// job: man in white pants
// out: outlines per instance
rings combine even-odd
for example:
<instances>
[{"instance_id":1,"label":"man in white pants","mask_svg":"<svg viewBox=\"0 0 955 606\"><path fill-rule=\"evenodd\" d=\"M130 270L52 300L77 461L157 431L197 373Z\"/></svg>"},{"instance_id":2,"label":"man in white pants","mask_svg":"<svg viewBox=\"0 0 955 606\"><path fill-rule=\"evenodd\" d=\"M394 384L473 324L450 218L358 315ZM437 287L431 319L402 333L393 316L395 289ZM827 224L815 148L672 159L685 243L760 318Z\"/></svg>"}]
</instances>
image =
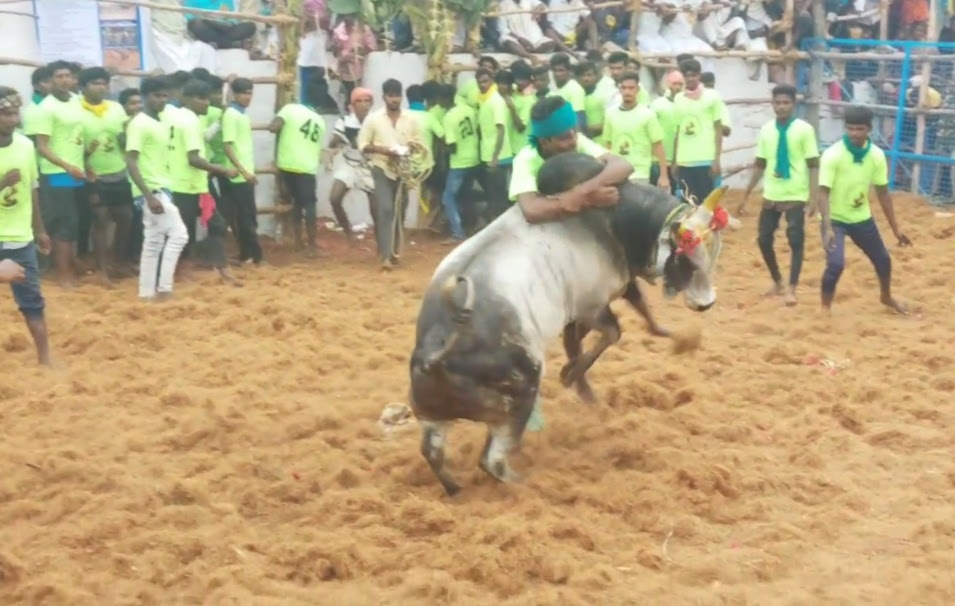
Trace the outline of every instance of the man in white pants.
<instances>
[{"instance_id":1,"label":"man in white pants","mask_svg":"<svg viewBox=\"0 0 955 606\"><path fill-rule=\"evenodd\" d=\"M126 162L136 205L143 210L144 239L140 264L139 297L144 300L160 300L171 296L175 271L181 252L188 242L188 231L172 199L167 158L169 150L171 128L179 114L174 107L166 108L168 85L163 78L148 78L143 80L140 88L143 101L143 110L129 122L126 134Z\"/></svg>"}]
</instances>

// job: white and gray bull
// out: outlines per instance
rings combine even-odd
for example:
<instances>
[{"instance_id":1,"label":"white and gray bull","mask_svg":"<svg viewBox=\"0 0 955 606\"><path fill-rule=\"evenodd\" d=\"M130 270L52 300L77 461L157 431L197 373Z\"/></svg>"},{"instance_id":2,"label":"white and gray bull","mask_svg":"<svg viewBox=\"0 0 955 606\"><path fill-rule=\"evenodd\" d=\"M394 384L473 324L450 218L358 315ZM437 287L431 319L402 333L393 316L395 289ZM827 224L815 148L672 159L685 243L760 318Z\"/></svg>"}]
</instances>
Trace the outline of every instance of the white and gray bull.
<instances>
[{"instance_id":1,"label":"white and gray bull","mask_svg":"<svg viewBox=\"0 0 955 606\"><path fill-rule=\"evenodd\" d=\"M562 333L569 360L560 375L565 386L575 384L585 400L592 397L584 375L600 354L620 338L620 327L608 304L621 295L650 320L634 278L662 279L665 297L672 298L681 292L689 309L707 311L716 301L713 277L727 215L716 203L726 189L718 190L699 207L681 202L656 188L626 182L620 186L619 204L607 209L591 210L557 221L530 225L516 204L475 236L458 246L439 264L424 297L417 324L416 344L410 363L412 408L423 429L421 451L449 496L460 489L444 465L444 446L449 427L458 418L487 423L489 431L478 466L502 483L520 478L511 470L507 455L520 441L538 395L547 344ZM570 152L548 159L537 178L541 195L555 195L596 176L604 165L592 157ZM590 329L599 331L602 337L592 350L581 354L581 341Z\"/></svg>"}]
</instances>

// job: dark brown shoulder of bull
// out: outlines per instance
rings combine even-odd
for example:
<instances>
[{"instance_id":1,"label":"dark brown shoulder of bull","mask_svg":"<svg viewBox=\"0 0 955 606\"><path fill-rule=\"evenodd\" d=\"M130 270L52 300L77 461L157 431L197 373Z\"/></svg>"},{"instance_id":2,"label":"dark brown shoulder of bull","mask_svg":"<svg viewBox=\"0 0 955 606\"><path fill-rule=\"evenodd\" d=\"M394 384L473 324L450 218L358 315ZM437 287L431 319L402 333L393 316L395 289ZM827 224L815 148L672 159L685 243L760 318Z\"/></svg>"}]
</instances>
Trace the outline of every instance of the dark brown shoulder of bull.
<instances>
[{"instance_id":1,"label":"dark brown shoulder of bull","mask_svg":"<svg viewBox=\"0 0 955 606\"><path fill-rule=\"evenodd\" d=\"M581 213L581 220L604 222L609 215L610 227L615 238L623 248L632 276L643 276L654 261L654 253L664 224L674 209L683 203L674 197L653 186L627 182L618 186L620 193L619 201L613 208L595 209ZM551 157L545 162L538 175L538 189L542 195L557 195L593 178L603 170L604 164L591 156L574 152L567 152Z\"/></svg>"}]
</instances>

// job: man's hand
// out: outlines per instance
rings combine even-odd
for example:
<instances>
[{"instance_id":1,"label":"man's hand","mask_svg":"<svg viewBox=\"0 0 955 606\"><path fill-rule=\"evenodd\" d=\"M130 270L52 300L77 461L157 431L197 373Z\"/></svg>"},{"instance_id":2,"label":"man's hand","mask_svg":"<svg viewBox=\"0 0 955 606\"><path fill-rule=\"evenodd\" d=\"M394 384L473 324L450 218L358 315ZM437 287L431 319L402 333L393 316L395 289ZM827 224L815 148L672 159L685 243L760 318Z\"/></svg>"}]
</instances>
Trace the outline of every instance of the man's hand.
<instances>
[{"instance_id":1,"label":"man's hand","mask_svg":"<svg viewBox=\"0 0 955 606\"><path fill-rule=\"evenodd\" d=\"M900 232L896 232L895 235L898 241L898 245L901 247L913 246L911 240L904 234Z\"/></svg>"},{"instance_id":2,"label":"man's hand","mask_svg":"<svg viewBox=\"0 0 955 606\"><path fill-rule=\"evenodd\" d=\"M23 267L10 259L0 261L0 283L17 283L25 280L25 271Z\"/></svg>"},{"instance_id":3,"label":"man's hand","mask_svg":"<svg viewBox=\"0 0 955 606\"><path fill-rule=\"evenodd\" d=\"M711 176L716 177L721 176L721 165L719 159L716 159L712 164L710 168L710 172Z\"/></svg>"},{"instance_id":4,"label":"man's hand","mask_svg":"<svg viewBox=\"0 0 955 606\"><path fill-rule=\"evenodd\" d=\"M50 254L52 246L51 245L51 240L48 234L44 231L34 235L35 242L38 249L40 253L46 255Z\"/></svg>"},{"instance_id":5,"label":"man's hand","mask_svg":"<svg viewBox=\"0 0 955 606\"><path fill-rule=\"evenodd\" d=\"M154 194L149 193L144 196L149 210L154 214L164 214L164 209L162 204L158 198Z\"/></svg>"},{"instance_id":6,"label":"man's hand","mask_svg":"<svg viewBox=\"0 0 955 606\"><path fill-rule=\"evenodd\" d=\"M258 181L255 175L247 172L243 172L242 176L244 180L254 186L258 184Z\"/></svg>"},{"instance_id":7,"label":"man's hand","mask_svg":"<svg viewBox=\"0 0 955 606\"><path fill-rule=\"evenodd\" d=\"M78 180L85 181L87 177L85 171L75 166L70 165L67 169L68 174L74 178Z\"/></svg>"},{"instance_id":8,"label":"man's hand","mask_svg":"<svg viewBox=\"0 0 955 606\"><path fill-rule=\"evenodd\" d=\"M488 170L492 171L496 171L498 169L499 165L499 159L497 158L492 158L488 164Z\"/></svg>"},{"instance_id":9,"label":"man's hand","mask_svg":"<svg viewBox=\"0 0 955 606\"><path fill-rule=\"evenodd\" d=\"M661 171L660 177L659 177L657 186L662 190L669 192L671 186L668 175L666 173Z\"/></svg>"},{"instance_id":10,"label":"man's hand","mask_svg":"<svg viewBox=\"0 0 955 606\"><path fill-rule=\"evenodd\" d=\"M835 235L831 225L823 227L822 233L824 249L827 251L831 251L835 250L836 244Z\"/></svg>"},{"instance_id":11,"label":"man's hand","mask_svg":"<svg viewBox=\"0 0 955 606\"><path fill-rule=\"evenodd\" d=\"M21 174L18 169L14 169L7 172L0 181L0 189L3 189L17 185L21 180Z\"/></svg>"},{"instance_id":12,"label":"man's hand","mask_svg":"<svg viewBox=\"0 0 955 606\"><path fill-rule=\"evenodd\" d=\"M736 216L745 216L745 208L748 201L750 195L749 191L745 192L742 200L738 206L736 210Z\"/></svg>"},{"instance_id":13,"label":"man's hand","mask_svg":"<svg viewBox=\"0 0 955 606\"><path fill-rule=\"evenodd\" d=\"M239 171L234 168L226 168L223 172L223 176L228 179L233 179L239 175Z\"/></svg>"}]
</instances>

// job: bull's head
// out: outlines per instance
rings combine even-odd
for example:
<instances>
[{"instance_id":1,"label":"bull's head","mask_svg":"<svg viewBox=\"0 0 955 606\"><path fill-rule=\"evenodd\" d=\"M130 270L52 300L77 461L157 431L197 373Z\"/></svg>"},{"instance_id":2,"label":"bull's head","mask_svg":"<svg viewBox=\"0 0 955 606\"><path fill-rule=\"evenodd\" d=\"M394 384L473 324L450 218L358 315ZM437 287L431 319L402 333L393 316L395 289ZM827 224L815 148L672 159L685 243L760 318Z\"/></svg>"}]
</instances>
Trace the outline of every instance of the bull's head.
<instances>
[{"instance_id":1,"label":"bull's head","mask_svg":"<svg viewBox=\"0 0 955 606\"><path fill-rule=\"evenodd\" d=\"M713 191L702 204L696 207L681 219L673 223L661 242L658 254L658 272L663 278L664 297L673 298L682 291L687 306L696 311L705 311L714 305L717 296L714 282L716 263L721 251L721 231L728 227L736 228L740 223L729 216L727 212L719 203L728 188L724 186Z\"/></svg>"}]
</instances>

